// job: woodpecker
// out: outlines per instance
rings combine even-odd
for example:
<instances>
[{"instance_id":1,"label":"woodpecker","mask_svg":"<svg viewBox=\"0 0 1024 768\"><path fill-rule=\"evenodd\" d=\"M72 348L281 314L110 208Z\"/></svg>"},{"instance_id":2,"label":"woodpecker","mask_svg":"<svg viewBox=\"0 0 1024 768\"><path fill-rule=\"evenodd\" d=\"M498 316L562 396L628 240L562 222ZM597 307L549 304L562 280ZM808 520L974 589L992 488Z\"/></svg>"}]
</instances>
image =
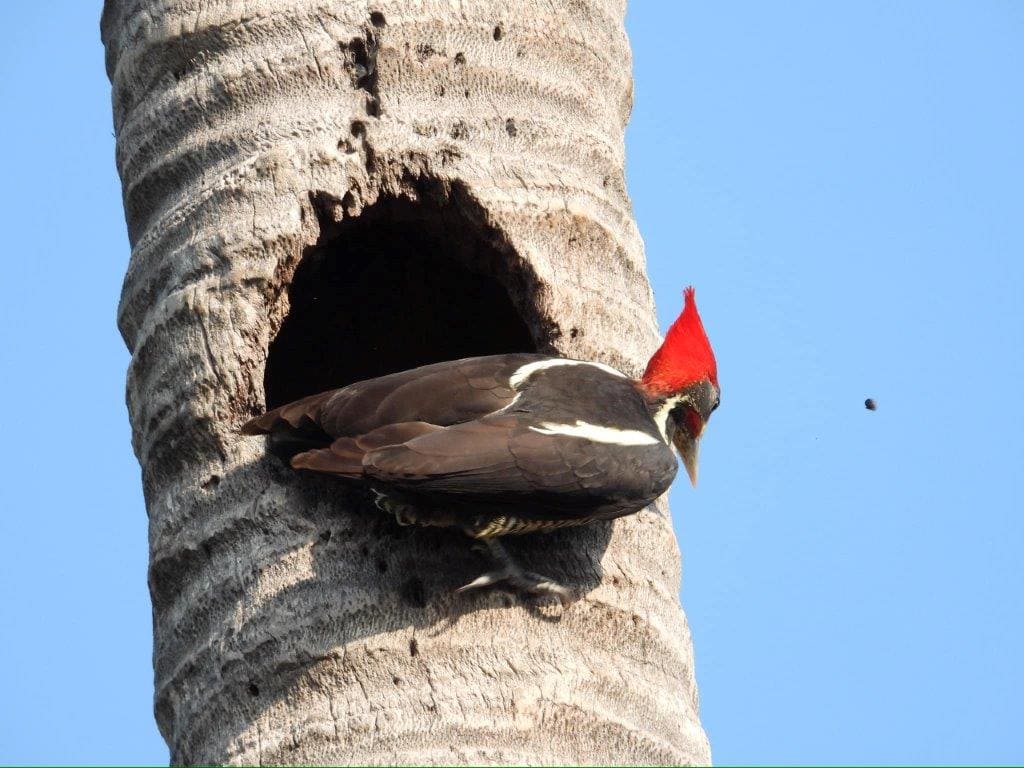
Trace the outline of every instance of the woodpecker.
<instances>
[{"instance_id":1,"label":"woodpecker","mask_svg":"<svg viewBox=\"0 0 1024 768\"><path fill-rule=\"evenodd\" d=\"M684 307L638 381L604 364L531 353L505 354L441 362L358 382L273 409L242 426L243 435L267 435L269 449L296 468L364 483L375 493L378 507L404 524L453 527L486 544L497 566L457 591L500 585L528 595L550 595L565 603L569 592L550 578L520 569L497 540L502 536L546 531L636 513L667 491L677 473L674 445L694 487L697 483L699 442L710 416L721 400L716 361L697 310L693 287L684 291Z\"/></svg>"}]
</instances>

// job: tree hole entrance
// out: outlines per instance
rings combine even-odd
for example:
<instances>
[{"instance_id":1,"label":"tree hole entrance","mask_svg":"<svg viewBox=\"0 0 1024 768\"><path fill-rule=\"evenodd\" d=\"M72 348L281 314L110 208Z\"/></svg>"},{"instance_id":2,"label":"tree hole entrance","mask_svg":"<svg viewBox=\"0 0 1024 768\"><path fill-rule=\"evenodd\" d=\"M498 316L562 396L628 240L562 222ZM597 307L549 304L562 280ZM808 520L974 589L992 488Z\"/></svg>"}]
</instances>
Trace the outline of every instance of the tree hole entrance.
<instances>
[{"instance_id":1,"label":"tree hole entrance","mask_svg":"<svg viewBox=\"0 0 1024 768\"><path fill-rule=\"evenodd\" d=\"M531 329L540 328L539 319L531 316L535 287L527 268L497 234L478 224L450 199L422 195L416 200L403 197L384 198L337 225L321 218L321 240L305 254L297 269L289 290L290 310L269 350L265 379L267 405L269 409L305 396L358 381L438 361L480 355L539 350Z\"/></svg>"}]
</instances>

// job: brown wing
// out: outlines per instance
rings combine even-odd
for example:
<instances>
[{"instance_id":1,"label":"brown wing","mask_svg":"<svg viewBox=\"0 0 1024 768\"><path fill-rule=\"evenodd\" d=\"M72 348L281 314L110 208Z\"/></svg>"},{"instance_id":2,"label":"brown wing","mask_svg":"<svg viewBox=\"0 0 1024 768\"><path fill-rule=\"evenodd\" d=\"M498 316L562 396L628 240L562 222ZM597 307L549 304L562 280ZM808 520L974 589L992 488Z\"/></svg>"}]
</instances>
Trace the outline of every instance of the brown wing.
<instances>
[{"instance_id":1,"label":"brown wing","mask_svg":"<svg viewBox=\"0 0 1024 768\"><path fill-rule=\"evenodd\" d=\"M537 354L508 354L443 362L352 384L343 388L314 395L278 408L252 420L242 427L243 434L266 434L292 430L302 431L316 429L333 438L367 434L385 425L418 422L447 426L472 420L501 409L513 401L515 394L508 381L514 372L525 364L548 358Z\"/></svg>"},{"instance_id":2,"label":"brown wing","mask_svg":"<svg viewBox=\"0 0 1024 768\"><path fill-rule=\"evenodd\" d=\"M260 416L252 419L242 426L241 433L247 435L269 434L279 428L289 428L299 430L312 427L318 428L321 410L323 406L338 390L333 390L306 397L267 412Z\"/></svg>"},{"instance_id":3,"label":"brown wing","mask_svg":"<svg viewBox=\"0 0 1024 768\"><path fill-rule=\"evenodd\" d=\"M408 441L367 452L362 461L365 475L392 486L423 493L441 493L468 496L557 494L566 502L574 494L589 495L591 481L599 478L602 485L609 479L598 466L602 447L578 439L553 437L531 430L527 421L515 414L493 416L446 428L416 437Z\"/></svg>"},{"instance_id":4,"label":"brown wing","mask_svg":"<svg viewBox=\"0 0 1024 768\"><path fill-rule=\"evenodd\" d=\"M366 453L387 446L404 443L416 437L445 429L442 427L422 422L409 422L388 425L361 436L337 438L326 448L305 451L292 457L290 462L292 467L348 477L363 477L363 460Z\"/></svg>"}]
</instances>

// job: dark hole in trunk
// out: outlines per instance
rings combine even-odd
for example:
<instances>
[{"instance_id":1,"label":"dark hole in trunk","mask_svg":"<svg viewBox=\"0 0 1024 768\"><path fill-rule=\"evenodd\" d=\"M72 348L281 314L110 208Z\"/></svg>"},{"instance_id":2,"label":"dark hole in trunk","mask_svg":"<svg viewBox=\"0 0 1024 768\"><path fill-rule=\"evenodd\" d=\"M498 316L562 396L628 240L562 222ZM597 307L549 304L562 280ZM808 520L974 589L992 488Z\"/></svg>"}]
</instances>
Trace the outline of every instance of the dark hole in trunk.
<instances>
[{"instance_id":1,"label":"dark hole in trunk","mask_svg":"<svg viewBox=\"0 0 1024 768\"><path fill-rule=\"evenodd\" d=\"M419 195L416 201L401 197L384 198L338 225L322 221L322 240L305 255L290 286L290 311L271 347L265 375L267 406L271 408L331 388L428 363L470 356L538 350L531 327L540 327L536 316L528 323L518 305L531 315L535 290L531 274L500 237L465 214L466 207L441 196Z\"/></svg>"}]
</instances>

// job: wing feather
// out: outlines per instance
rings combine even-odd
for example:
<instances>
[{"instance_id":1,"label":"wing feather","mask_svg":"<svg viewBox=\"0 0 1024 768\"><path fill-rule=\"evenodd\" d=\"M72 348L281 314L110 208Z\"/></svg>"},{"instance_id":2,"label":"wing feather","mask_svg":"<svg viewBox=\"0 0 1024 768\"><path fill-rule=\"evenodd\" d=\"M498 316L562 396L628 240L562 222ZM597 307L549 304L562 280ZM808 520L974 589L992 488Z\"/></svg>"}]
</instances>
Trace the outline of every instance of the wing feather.
<instances>
[{"instance_id":1,"label":"wing feather","mask_svg":"<svg viewBox=\"0 0 1024 768\"><path fill-rule=\"evenodd\" d=\"M328 438L364 435L386 425L417 422L448 426L473 420L502 409L514 400L516 393L509 383L511 376L524 365L549 358L543 354L517 353L442 362L355 383L342 388L313 395L274 409L246 423L241 430L246 435L267 434L289 430L322 433Z\"/></svg>"},{"instance_id":2,"label":"wing feather","mask_svg":"<svg viewBox=\"0 0 1024 768\"><path fill-rule=\"evenodd\" d=\"M290 462L293 468L304 469L355 478L364 476L363 461L367 452L391 445L399 444L419 436L443 429L438 426L421 422L404 423L388 425L361 436L336 438L328 447L304 451L293 456Z\"/></svg>"},{"instance_id":3,"label":"wing feather","mask_svg":"<svg viewBox=\"0 0 1024 768\"><path fill-rule=\"evenodd\" d=\"M531 431L515 416L497 416L457 425L415 438L405 443L369 452L364 459L365 474L390 485L420 492L438 492L469 496L493 494L528 494L582 490L573 467L556 447L560 441Z\"/></svg>"}]
</instances>

